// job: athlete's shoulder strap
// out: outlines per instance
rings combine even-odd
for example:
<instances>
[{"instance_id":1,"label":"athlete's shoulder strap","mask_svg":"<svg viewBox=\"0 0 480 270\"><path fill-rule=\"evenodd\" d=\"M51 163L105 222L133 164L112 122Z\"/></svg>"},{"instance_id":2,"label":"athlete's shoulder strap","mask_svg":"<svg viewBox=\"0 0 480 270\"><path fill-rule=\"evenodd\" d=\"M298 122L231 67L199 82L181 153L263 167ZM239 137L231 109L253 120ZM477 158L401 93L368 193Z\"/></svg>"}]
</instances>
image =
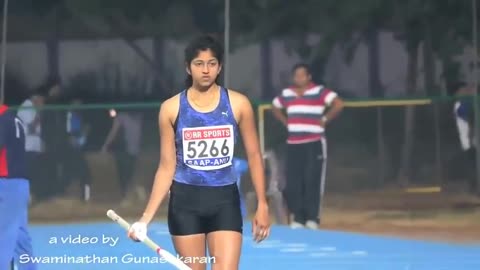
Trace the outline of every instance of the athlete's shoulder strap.
<instances>
[{"instance_id":1,"label":"athlete's shoulder strap","mask_svg":"<svg viewBox=\"0 0 480 270\"><path fill-rule=\"evenodd\" d=\"M173 128L175 133L176 133L178 124L178 119L179 121L182 106L183 100L186 100L186 95L187 89L185 89L180 93L179 97L178 106L179 106L178 110L177 115L173 124Z\"/></svg>"},{"instance_id":2,"label":"athlete's shoulder strap","mask_svg":"<svg viewBox=\"0 0 480 270\"><path fill-rule=\"evenodd\" d=\"M229 89L225 87L221 86L221 91L222 99L230 104L230 100Z\"/></svg>"}]
</instances>

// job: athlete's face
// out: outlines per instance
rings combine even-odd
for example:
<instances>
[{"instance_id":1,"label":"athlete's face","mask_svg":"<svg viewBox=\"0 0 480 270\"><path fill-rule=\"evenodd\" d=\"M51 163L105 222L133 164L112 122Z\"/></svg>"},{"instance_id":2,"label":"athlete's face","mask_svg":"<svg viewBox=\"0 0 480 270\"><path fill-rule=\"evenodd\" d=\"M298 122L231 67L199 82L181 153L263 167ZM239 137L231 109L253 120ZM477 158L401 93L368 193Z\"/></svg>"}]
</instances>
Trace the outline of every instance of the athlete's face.
<instances>
[{"instance_id":1,"label":"athlete's face","mask_svg":"<svg viewBox=\"0 0 480 270\"><path fill-rule=\"evenodd\" d=\"M193 59L186 71L192 76L194 84L198 85L202 87L207 87L213 84L221 70L221 66L218 60L210 50L206 50L204 51L200 51L196 58Z\"/></svg>"},{"instance_id":2,"label":"athlete's face","mask_svg":"<svg viewBox=\"0 0 480 270\"><path fill-rule=\"evenodd\" d=\"M298 87L303 88L301 87L306 87L311 81L311 76L305 68L301 67L302 68L297 68L294 72L293 76L294 84Z\"/></svg>"}]
</instances>

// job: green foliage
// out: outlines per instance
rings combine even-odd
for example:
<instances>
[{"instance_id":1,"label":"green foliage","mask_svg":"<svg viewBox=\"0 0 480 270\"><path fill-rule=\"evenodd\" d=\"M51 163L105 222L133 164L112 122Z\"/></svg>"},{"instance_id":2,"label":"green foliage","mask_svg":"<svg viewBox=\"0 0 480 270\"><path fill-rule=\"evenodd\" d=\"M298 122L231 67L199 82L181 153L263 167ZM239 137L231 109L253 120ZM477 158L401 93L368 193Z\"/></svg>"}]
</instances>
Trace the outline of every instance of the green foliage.
<instances>
[{"instance_id":1,"label":"green foliage","mask_svg":"<svg viewBox=\"0 0 480 270\"><path fill-rule=\"evenodd\" d=\"M196 30L192 15L192 7L187 0L144 0L140 1L120 0L65 0L69 10L85 18L93 18L99 20L104 20L107 18L113 18L116 23L121 24L122 28L127 29L137 34L142 32L146 35L162 35L177 38L183 37L191 33Z\"/></svg>"},{"instance_id":2,"label":"green foliage","mask_svg":"<svg viewBox=\"0 0 480 270\"><path fill-rule=\"evenodd\" d=\"M13 2L18 2L17 5L22 5L23 7L23 11L27 12L32 10L34 14L40 16L46 16L50 14L54 9L62 4L63 0L44 0L40 1L36 0L17 0Z\"/></svg>"},{"instance_id":3,"label":"green foliage","mask_svg":"<svg viewBox=\"0 0 480 270\"><path fill-rule=\"evenodd\" d=\"M434 52L443 62L450 74L445 76L455 77L456 65L452 58L462 52L465 45L472 40L471 9L471 2L454 0L325 0L306 0L299 2L284 0L247 0L235 1L231 0L231 45L233 49L268 39L280 39L286 42L287 50L298 55L303 60L320 67L325 64L333 48L338 45L346 52L347 60L351 60L357 48L364 40L367 32L373 29L392 31L397 39L403 42L407 51L417 47L427 36L431 39ZM199 1L177 0L59 0L16 0L12 5L16 12L31 12L37 16L47 16L59 7L63 5L71 12L84 18L103 32L111 28L105 18L111 19L128 33L139 35L158 35L176 39L186 38L197 32L209 32L222 33L224 26L224 0L207 0ZM322 38L312 39L310 34L315 34Z\"/></svg>"}]
</instances>

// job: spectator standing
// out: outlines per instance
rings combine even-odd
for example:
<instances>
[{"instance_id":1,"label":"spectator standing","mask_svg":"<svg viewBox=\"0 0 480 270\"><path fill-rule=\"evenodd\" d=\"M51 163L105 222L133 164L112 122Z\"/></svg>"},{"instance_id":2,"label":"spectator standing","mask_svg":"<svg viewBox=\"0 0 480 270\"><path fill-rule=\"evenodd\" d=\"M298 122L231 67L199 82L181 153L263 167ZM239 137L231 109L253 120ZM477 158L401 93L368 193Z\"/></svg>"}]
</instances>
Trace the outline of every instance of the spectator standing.
<instances>
[{"instance_id":1,"label":"spectator standing","mask_svg":"<svg viewBox=\"0 0 480 270\"><path fill-rule=\"evenodd\" d=\"M455 97L456 100L453 107L453 114L457 129L461 149L461 153L454 158L454 167L460 172L465 175L468 180L469 191L476 194L477 188L476 172L475 168L476 152L474 126L474 113L472 99L475 92L474 88L469 86L463 82L458 82L450 88L450 94Z\"/></svg>"},{"instance_id":2,"label":"spectator standing","mask_svg":"<svg viewBox=\"0 0 480 270\"><path fill-rule=\"evenodd\" d=\"M47 181L45 185L49 186L50 193L49 196L54 196L63 195L66 189L68 183L65 178L68 147L68 136L66 132L66 114L64 110L49 107L62 104L62 92L60 80L56 78L53 79L50 79L43 85L41 90L45 96L45 104L48 106L42 112L41 122L42 128L42 138L45 145L46 162L45 169L48 173Z\"/></svg>"},{"instance_id":3,"label":"spectator standing","mask_svg":"<svg viewBox=\"0 0 480 270\"><path fill-rule=\"evenodd\" d=\"M22 122L8 106L4 105L0 105L0 269L10 269L12 262L17 264L19 270L37 270L36 264L32 262L22 263L18 263L19 256L26 255L33 258L33 253L32 242L28 228L28 216L30 188L26 172L25 130Z\"/></svg>"},{"instance_id":4,"label":"spectator standing","mask_svg":"<svg viewBox=\"0 0 480 270\"><path fill-rule=\"evenodd\" d=\"M73 180L79 180L80 186L82 190L82 199L85 201L89 201L90 197L91 183L91 176L87 161L83 152L87 143L87 140L89 131L89 127L86 123L80 110L74 107L74 108L67 111L66 128L69 140L68 154L66 156L67 161L66 163L65 178L67 181L67 186L72 183ZM79 99L75 97L72 101L72 106L79 106L83 102Z\"/></svg>"},{"instance_id":5,"label":"spectator standing","mask_svg":"<svg viewBox=\"0 0 480 270\"><path fill-rule=\"evenodd\" d=\"M320 221L321 200L324 193L327 153L327 147L325 135L325 127L343 110L343 101L335 92L322 85L313 83L309 66L305 64L298 64L293 69L293 75L294 85L283 90L273 101L273 112L275 117L284 124L288 131L287 148L287 178L285 190L285 196L288 208L293 215L293 220L290 225L294 228L306 227L312 229L318 228ZM281 110L286 109L286 116Z\"/></svg>"},{"instance_id":6,"label":"spectator standing","mask_svg":"<svg viewBox=\"0 0 480 270\"><path fill-rule=\"evenodd\" d=\"M120 109L114 117L112 126L102 147L102 152L106 152L112 150L114 154L119 180L121 195L123 199L122 203L123 207L129 205L132 201L133 192L132 191L136 193L138 199L142 200L146 198L146 191L141 186L136 186L134 191L132 188L134 182L133 178L137 159L140 149L142 122L142 117L140 113Z\"/></svg>"},{"instance_id":7,"label":"spectator standing","mask_svg":"<svg viewBox=\"0 0 480 270\"><path fill-rule=\"evenodd\" d=\"M45 185L46 177L44 165L44 151L45 149L41 134L42 129L40 108L43 106L45 101L43 96L38 94L33 94L21 104L17 112L17 116L23 123L25 139L26 162L28 167L27 172L28 179L30 180L32 193L34 200L42 200L47 196L49 185Z\"/></svg>"}]
</instances>

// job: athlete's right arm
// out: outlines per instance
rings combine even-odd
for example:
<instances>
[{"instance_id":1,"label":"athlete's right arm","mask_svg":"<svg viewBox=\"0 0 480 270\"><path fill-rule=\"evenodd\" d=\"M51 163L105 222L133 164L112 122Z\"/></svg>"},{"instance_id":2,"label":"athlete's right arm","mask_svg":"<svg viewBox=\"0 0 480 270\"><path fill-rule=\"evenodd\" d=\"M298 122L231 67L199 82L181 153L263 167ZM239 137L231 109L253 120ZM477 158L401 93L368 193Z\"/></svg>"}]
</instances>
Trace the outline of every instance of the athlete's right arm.
<instances>
[{"instance_id":1,"label":"athlete's right arm","mask_svg":"<svg viewBox=\"0 0 480 270\"><path fill-rule=\"evenodd\" d=\"M273 106L272 109L274 117L278 120L285 126L287 126L287 118L283 112L282 111L283 107L284 108L281 95L280 95L276 97L275 97L272 103Z\"/></svg>"},{"instance_id":2,"label":"athlete's right arm","mask_svg":"<svg viewBox=\"0 0 480 270\"><path fill-rule=\"evenodd\" d=\"M165 101L162 105L158 116L159 120L160 144L160 160L155 177L150 199L145 210L141 221L148 224L153 218L158 209L158 208L168 192L172 183L175 171L176 163L175 133L173 126L178 109L178 102L175 102L175 98Z\"/></svg>"}]
</instances>

